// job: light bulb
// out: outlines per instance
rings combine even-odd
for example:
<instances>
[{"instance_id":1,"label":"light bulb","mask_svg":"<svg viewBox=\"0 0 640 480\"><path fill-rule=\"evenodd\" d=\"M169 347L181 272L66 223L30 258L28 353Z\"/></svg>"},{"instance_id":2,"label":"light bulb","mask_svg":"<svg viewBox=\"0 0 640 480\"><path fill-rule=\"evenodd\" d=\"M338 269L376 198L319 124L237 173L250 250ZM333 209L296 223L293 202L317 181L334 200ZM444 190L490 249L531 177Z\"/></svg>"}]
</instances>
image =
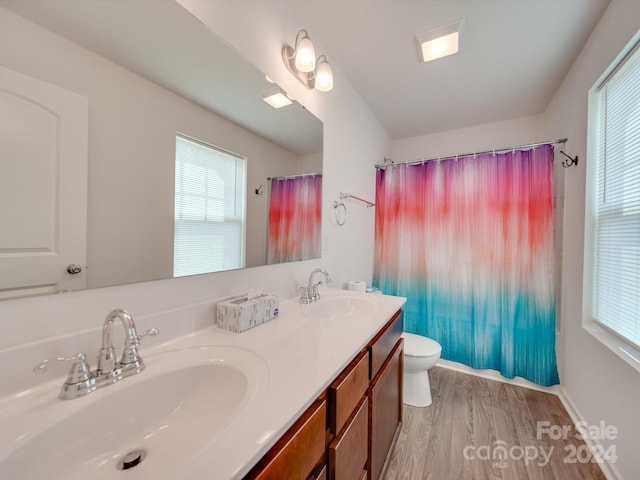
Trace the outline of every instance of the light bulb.
<instances>
[{"instance_id":1,"label":"light bulb","mask_svg":"<svg viewBox=\"0 0 640 480\"><path fill-rule=\"evenodd\" d=\"M295 66L299 71L304 72L312 72L315 68L316 64L315 55L315 51L312 43L309 37L305 36L301 41L296 51L295 62Z\"/></svg>"},{"instance_id":2,"label":"light bulb","mask_svg":"<svg viewBox=\"0 0 640 480\"><path fill-rule=\"evenodd\" d=\"M333 77L332 70L328 62L325 61L319 65L317 73L316 72L315 88L320 91L325 92L332 90L333 86Z\"/></svg>"}]
</instances>

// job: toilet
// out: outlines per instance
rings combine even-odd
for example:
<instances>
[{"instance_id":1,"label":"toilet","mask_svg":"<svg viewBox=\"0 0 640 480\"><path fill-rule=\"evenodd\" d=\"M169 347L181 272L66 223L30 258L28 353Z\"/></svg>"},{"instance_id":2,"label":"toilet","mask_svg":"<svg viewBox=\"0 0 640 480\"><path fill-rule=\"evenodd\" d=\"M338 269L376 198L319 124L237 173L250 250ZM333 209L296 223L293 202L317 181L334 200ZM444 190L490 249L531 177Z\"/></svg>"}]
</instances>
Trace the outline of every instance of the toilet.
<instances>
[{"instance_id":1,"label":"toilet","mask_svg":"<svg viewBox=\"0 0 640 480\"><path fill-rule=\"evenodd\" d=\"M424 407L431 405L432 401L428 370L436 364L440 357L442 348L440 344L434 340L420 335L405 332L401 335L404 339L403 395L403 402L409 406Z\"/></svg>"}]
</instances>

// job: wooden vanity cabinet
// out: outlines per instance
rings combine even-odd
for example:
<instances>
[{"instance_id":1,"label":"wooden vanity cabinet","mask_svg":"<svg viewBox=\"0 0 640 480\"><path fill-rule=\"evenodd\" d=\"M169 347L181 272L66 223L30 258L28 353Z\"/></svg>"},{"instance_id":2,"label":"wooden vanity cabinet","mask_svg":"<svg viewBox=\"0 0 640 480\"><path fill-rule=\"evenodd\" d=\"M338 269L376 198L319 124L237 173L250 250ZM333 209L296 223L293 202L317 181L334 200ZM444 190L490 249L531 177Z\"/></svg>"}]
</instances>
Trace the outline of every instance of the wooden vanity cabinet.
<instances>
[{"instance_id":1,"label":"wooden vanity cabinet","mask_svg":"<svg viewBox=\"0 0 640 480\"><path fill-rule=\"evenodd\" d=\"M325 391L290 428L242 480L379 480L392 445L402 420L402 382L403 342L401 336L403 330L402 311L398 311L365 347L335 379Z\"/></svg>"},{"instance_id":2,"label":"wooden vanity cabinet","mask_svg":"<svg viewBox=\"0 0 640 480\"><path fill-rule=\"evenodd\" d=\"M382 473L396 435L401 425L403 400L402 391L403 355L403 341L401 337L403 329L402 311L399 311L387 324L372 341L369 348L371 353L371 382L368 395L369 403L369 476L370 480L379 480Z\"/></svg>"}]
</instances>

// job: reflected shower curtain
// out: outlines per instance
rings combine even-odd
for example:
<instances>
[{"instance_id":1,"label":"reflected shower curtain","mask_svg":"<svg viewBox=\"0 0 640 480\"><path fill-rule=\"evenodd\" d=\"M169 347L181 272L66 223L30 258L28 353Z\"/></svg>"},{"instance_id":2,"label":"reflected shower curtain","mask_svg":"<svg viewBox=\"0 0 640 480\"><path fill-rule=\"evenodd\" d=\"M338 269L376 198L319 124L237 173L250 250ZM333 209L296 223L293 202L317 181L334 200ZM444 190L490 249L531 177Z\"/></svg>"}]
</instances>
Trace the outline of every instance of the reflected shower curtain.
<instances>
[{"instance_id":1,"label":"reflected shower curtain","mask_svg":"<svg viewBox=\"0 0 640 480\"><path fill-rule=\"evenodd\" d=\"M268 221L268 233L267 264L318 258L321 256L321 209L322 175L302 175L293 177L273 178L271 182Z\"/></svg>"},{"instance_id":2,"label":"reflected shower curtain","mask_svg":"<svg viewBox=\"0 0 640 480\"><path fill-rule=\"evenodd\" d=\"M555 318L552 175L553 167L553 146L544 145L530 150L496 153L426 162L422 164L389 166L377 171L374 281L385 293L408 297L405 309L405 330L435 339L443 346L442 358L463 363L475 368L499 370L504 377L520 376L541 385L549 386L559 383L555 351Z\"/></svg>"}]
</instances>

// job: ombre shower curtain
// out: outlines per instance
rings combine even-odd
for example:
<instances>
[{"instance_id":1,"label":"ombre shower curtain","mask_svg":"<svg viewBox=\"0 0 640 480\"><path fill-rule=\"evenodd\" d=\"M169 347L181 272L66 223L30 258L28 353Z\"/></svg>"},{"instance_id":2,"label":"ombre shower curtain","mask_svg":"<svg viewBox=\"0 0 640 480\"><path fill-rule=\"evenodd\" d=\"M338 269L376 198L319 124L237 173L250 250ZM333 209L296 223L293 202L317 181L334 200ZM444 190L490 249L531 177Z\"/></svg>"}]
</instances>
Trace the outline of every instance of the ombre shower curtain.
<instances>
[{"instance_id":1,"label":"ombre shower curtain","mask_svg":"<svg viewBox=\"0 0 640 480\"><path fill-rule=\"evenodd\" d=\"M553 241L553 146L545 145L532 149L454 158L417 164L401 164L377 170L374 281L385 293L408 297L405 309L405 330L435 339L443 346L442 358L482 369L495 369L508 378L519 376L541 385L548 386L559 383L556 364L555 343L554 250Z\"/></svg>"},{"instance_id":2,"label":"ombre shower curtain","mask_svg":"<svg viewBox=\"0 0 640 480\"><path fill-rule=\"evenodd\" d=\"M271 179L268 221L268 231L267 264L318 258L321 256L321 209L322 175L316 174Z\"/></svg>"}]
</instances>

